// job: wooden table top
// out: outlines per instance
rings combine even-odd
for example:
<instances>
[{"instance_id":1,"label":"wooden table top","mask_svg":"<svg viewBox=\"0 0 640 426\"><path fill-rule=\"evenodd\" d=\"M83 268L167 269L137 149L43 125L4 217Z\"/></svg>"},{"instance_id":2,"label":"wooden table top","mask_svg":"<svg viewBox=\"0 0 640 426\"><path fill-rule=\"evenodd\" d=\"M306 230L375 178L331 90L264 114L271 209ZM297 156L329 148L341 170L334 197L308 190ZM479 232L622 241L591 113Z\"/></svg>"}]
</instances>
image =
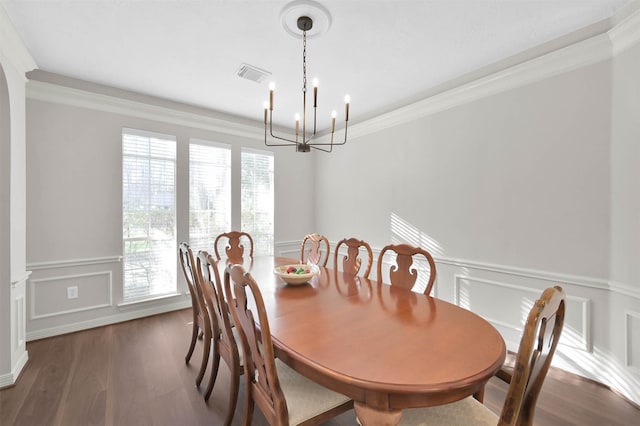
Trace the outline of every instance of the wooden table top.
<instances>
[{"instance_id":1,"label":"wooden table top","mask_svg":"<svg viewBox=\"0 0 640 426\"><path fill-rule=\"evenodd\" d=\"M439 405L460 399L479 391L503 364L506 353L505 343L498 331L483 318L465 309L442 300L360 277L353 277L328 268L321 268L321 274L304 285L288 285L273 273L274 266L297 262L290 259L271 257L256 257L248 270L259 285L263 296L278 357L298 371L324 385L349 396L355 401L359 419L363 420L358 410L365 406L377 412L398 412L403 408Z\"/></svg>"}]
</instances>

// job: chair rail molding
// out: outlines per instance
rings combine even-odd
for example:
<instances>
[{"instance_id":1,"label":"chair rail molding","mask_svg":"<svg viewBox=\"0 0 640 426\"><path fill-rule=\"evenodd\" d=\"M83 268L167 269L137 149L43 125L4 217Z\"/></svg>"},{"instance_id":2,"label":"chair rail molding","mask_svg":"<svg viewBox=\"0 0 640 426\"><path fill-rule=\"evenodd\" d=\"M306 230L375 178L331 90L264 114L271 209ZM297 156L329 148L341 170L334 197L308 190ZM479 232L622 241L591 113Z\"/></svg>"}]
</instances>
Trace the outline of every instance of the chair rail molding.
<instances>
[{"instance_id":1,"label":"chair rail molding","mask_svg":"<svg viewBox=\"0 0 640 426\"><path fill-rule=\"evenodd\" d=\"M69 268L103 264L108 263L114 263L121 262L124 256L120 255L114 255L112 256L89 258L70 259L50 261L34 262L27 264L28 268L33 271L43 270L57 268Z\"/></svg>"}]
</instances>

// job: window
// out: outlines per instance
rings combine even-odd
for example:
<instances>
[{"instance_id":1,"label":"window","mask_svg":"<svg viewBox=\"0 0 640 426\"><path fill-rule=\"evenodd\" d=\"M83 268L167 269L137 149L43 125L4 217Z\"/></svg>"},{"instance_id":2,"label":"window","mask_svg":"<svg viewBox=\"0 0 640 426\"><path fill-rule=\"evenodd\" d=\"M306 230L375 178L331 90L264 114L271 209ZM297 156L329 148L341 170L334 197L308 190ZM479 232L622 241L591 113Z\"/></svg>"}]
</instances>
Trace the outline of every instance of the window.
<instances>
[{"instance_id":1,"label":"window","mask_svg":"<svg viewBox=\"0 0 640 426\"><path fill-rule=\"evenodd\" d=\"M128 129L123 129L123 237L124 277L124 302L176 292L176 267L177 263L175 181L176 159L176 141L175 137Z\"/></svg>"},{"instance_id":2,"label":"window","mask_svg":"<svg viewBox=\"0 0 640 426\"><path fill-rule=\"evenodd\" d=\"M228 146L209 143L195 140L190 144L189 153L189 209L189 242L194 252L201 250L211 250L216 236L231 229L231 151Z\"/></svg>"},{"instance_id":3,"label":"window","mask_svg":"<svg viewBox=\"0 0 640 426\"><path fill-rule=\"evenodd\" d=\"M274 250L274 160L272 152L243 149L241 161L241 229L252 235L254 242L254 255L272 255Z\"/></svg>"}]
</instances>

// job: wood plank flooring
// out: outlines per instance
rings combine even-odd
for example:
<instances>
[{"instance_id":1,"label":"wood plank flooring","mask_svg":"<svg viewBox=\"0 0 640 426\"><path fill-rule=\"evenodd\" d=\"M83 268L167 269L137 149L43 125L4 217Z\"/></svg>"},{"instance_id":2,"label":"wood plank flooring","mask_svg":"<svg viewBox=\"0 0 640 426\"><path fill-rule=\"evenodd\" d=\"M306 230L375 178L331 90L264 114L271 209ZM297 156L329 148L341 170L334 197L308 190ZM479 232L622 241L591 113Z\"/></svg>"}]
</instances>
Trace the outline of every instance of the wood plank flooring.
<instances>
[{"instance_id":1,"label":"wood plank flooring","mask_svg":"<svg viewBox=\"0 0 640 426\"><path fill-rule=\"evenodd\" d=\"M210 402L205 403L202 396L208 377L208 370L200 390L194 384L202 353L200 341L189 365L184 360L190 337L191 310L183 310L28 343L29 361L15 386L0 390L0 425L53 426L108 425L120 426L157 425L177 426L196 425L222 425L228 400L229 371L223 361ZM581 425L586 426L627 426L640 424L640 409L602 386L559 370L553 370L547 378L537 405L535 426ZM495 378L486 386L485 405L499 413L507 386ZM352 410L328 422L327 426L351 426L357 424ZM241 425L243 386L241 386L238 405L232 425ZM253 424L259 426L267 424L256 408Z\"/></svg>"}]
</instances>

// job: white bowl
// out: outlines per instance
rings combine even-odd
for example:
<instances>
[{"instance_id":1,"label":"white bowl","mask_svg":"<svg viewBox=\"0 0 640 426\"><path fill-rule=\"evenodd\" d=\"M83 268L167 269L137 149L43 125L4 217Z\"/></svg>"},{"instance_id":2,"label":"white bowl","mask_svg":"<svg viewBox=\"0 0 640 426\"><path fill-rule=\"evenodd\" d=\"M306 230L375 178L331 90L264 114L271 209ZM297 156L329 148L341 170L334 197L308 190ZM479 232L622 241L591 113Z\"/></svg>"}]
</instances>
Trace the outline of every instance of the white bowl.
<instances>
[{"instance_id":1,"label":"white bowl","mask_svg":"<svg viewBox=\"0 0 640 426\"><path fill-rule=\"evenodd\" d=\"M302 264L288 264L286 265L282 265L274 268L274 273L281 278L288 284L302 284L308 282L313 276L318 275L320 271L318 265ZM300 273L286 272L290 268L294 268L297 270L302 269L306 272Z\"/></svg>"}]
</instances>

